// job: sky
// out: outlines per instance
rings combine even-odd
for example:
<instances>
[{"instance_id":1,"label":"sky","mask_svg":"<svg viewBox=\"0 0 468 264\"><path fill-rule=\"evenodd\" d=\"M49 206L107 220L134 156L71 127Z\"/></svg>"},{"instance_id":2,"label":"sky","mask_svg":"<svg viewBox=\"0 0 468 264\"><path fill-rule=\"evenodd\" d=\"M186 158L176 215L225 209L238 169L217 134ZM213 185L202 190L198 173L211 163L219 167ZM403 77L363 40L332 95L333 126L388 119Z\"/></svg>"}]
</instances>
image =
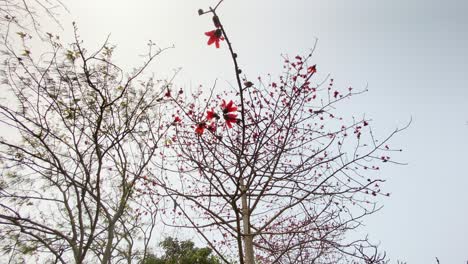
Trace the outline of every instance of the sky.
<instances>
[{"instance_id":1,"label":"sky","mask_svg":"<svg viewBox=\"0 0 468 264\"><path fill-rule=\"evenodd\" d=\"M392 140L392 144L405 150L395 157L408 165L387 166L379 176L386 178L385 191L391 192L391 196L382 200L383 209L367 219L361 232L368 233L371 239L379 242L393 261L401 260L416 264L435 263L436 255L443 264L465 263L468 259L468 173L466 169L468 146L468 41L468 2L459 0L395 0L391 1L375 0L225 0L218 12L238 54L241 67L249 78L279 73L282 65L281 54L307 54L318 39L313 59L322 77L330 74L335 80L335 87L369 88L369 92L353 99L345 111L359 116L364 113L373 120L374 133L384 136L412 120L411 126ZM88 50L98 47L110 33L110 41L117 46L116 53L117 64L130 68L142 62L140 55L145 53L147 40L151 40L161 47L174 46L159 57L149 70L162 78L172 75L174 69L182 68L175 81L180 87L195 87L200 84L209 87L218 79L218 85L228 87L233 81L232 66L225 45L220 50L206 44L207 38L203 33L212 29L211 18L197 16L197 9L216 5L216 0L136 0L132 1L114 0L63 0L70 13L60 15L64 30L56 32L71 43L71 21L77 21L80 36Z\"/></svg>"}]
</instances>

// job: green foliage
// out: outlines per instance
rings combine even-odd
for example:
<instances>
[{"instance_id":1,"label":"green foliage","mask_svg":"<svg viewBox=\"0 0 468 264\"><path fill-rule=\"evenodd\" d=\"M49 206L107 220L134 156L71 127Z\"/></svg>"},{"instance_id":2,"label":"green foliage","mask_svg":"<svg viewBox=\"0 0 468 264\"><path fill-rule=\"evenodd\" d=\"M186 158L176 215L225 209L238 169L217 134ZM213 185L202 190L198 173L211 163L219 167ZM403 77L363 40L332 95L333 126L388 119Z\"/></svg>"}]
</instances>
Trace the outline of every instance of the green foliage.
<instances>
[{"instance_id":1,"label":"green foliage","mask_svg":"<svg viewBox=\"0 0 468 264\"><path fill-rule=\"evenodd\" d=\"M151 254L142 264L219 264L221 263L217 257L211 255L212 251L209 247L199 248L195 247L193 242L189 240L183 241L179 241L171 237L169 237L160 243L160 245L164 251L163 256L157 257Z\"/></svg>"}]
</instances>

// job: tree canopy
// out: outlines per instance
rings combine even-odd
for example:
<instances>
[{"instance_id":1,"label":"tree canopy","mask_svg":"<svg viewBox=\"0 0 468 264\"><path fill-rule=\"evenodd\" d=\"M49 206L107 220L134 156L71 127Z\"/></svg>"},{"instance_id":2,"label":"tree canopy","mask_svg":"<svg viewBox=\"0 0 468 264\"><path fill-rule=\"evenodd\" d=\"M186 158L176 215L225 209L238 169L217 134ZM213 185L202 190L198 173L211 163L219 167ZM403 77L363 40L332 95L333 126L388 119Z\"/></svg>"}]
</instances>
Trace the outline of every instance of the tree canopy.
<instances>
[{"instance_id":1,"label":"tree canopy","mask_svg":"<svg viewBox=\"0 0 468 264\"><path fill-rule=\"evenodd\" d=\"M144 264L217 264L221 263L216 257L212 255L212 250L207 247L201 248L195 247L194 243L190 240L180 241L176 239L168 236L165 240L160 243L161 248L164 250L164 254L160 257L156 257L155 255L151 255L145 260Z\"/></svg>"},{"instance_id":2,"label":"tree canopy","mask_svg":"<svg viewBox=\"0 0 468 264\"><path fill-rule=\"evenodd\" d=\"M234 86L195 90L175 85L174 77L146 76L149 64L165 50L151 42L141 64L128 72L118 66L113 56L115 48L107 39L97 50L88 50L79 36L77 24L73 23L74 41L65 45L58 35L37 30L36 15L21 0L14 7L33 22L30 30L23 30L24 23L1 6L1 54L0 82L7 100L0 100L0 123L16 133L0 136L0 251L9 262L74 263L215 264L237 262L241 264L268 263L386 263L386 255L367 237L348 236L362 225L362 219L378 211L376 196L389 196L378 173L386 164L397 163L391 154L400 150L392 146L390 140L403 129L398 128L384 137L377 137L372 130L373 119L363 114L357 116L341 110L344 102L367 91L346 87L336 87L332 78L322 74L313 57L315 47L303 55L283 56L282 73L278 76L254 77L242 71L242 57L238 57L229 35L228 26L223 24L217 12L222 0L215 7L198 11L200 16L213 20L213 26L205 33L208 45L226 52L232 63ZM182 241L169 237L160 243L163 253L160 257L147 250L160 224L200 234L209 247L198 248L191 240ZM47 52L39 52L31 41L31 31L39 34ZM51 17L50 8L41 8Z\"/></svg>"}]
</instances>

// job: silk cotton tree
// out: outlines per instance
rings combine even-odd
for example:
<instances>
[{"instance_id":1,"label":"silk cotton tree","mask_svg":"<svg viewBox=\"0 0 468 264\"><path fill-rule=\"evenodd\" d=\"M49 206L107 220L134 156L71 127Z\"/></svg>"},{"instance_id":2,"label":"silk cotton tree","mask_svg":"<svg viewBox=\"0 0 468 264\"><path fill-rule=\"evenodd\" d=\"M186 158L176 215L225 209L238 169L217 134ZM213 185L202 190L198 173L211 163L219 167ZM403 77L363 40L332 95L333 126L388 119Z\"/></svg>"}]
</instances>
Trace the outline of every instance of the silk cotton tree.
<instances>
[{"instance_id":1,"label":"silk cotton tree","mask_svg":"<svg viewBox=\"0 0 468 264\"><path fill-rule=\"evenodd\" d=\"M232 256L240 263L385 263L385 256L367 237L352 238L347 235L359 227L365 217L376 212L379 208L375 201L376 196L389 196L382 189L383 180L376 177L382 164L394 163L389 153L397 150L389 147L389 141L400 129L379 140L371 133L371 120L362 116L358 118L338 110L349 99L363 92L351 88L339 89L335 88L333 79L317 77L319 68L312 62L313 49L307 56L284 57L283 74L277 77L269 76L252 80L241 72L238 58L226 30L216 12L222 1L207 11L199 10L199 15L212 16L214 29L205 33L209 43L227 50L231 55L236 88L215 93L216 88L210 93L204 90L185 97L182 92L169 94L175 107L173 137L165 158L165 168L174 170L179 176L180 181L157 179L153 182L156 187L163 187L168 198L173 201L176 218L170 225L197 230L224 262L231 262L225 256Z\"/></svg>"},{"instance_id":2,"label":"silk cotton tree","mask_svg":"<svg viewBox=\"0 0 468 264\"><path fill-rule=\"evenodd\" d=\"M158 197L136 192L147 183L147 177L156 177L157 172L150 166L167 128L161 126L162 119L160 109L164 104L162 87L166 87L169 83L144 75L144 70L163 50L150 43L147 55L142 64L127 74L112 61L114 47L106 41L96 52L87 51L77 35L75 26L75 41L69 46L63 46L54 35L47 33L49 51L39 56L29 44L29 34L20 32L14 35L18 41L6 32L2 57L2 100L0 106L0 122L4 131L0 140L0 227L2 262L69 263L132 263L145 258L149 241L153 233L158 209Z\"/></svg>"}]
</instances>

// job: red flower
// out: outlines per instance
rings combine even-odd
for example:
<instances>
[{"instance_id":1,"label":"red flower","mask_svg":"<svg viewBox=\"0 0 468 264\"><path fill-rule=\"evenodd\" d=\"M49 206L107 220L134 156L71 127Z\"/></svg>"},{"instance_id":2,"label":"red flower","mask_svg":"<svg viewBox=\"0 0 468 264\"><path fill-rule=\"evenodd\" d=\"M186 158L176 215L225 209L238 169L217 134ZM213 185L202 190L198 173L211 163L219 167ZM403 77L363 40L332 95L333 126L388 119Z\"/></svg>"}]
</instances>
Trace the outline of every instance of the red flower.
<instances>
[{"instance_id":1,"label":"red flower","mask_svg":"<svg viewBox=\"0 0 468 264\"><path fill-rule=\"evenodd\" d=\"M214 112L213 107L212 109L207 111L207 117L205 117L209 120L212 120L214 118L218 119L220 118L218 114Z\"/></svg>"},{"instance_id":2,"label":"red flower","mask_svg":"<svg viewBox=\"0 0 468 264\"><path fill-rule=\"evenodd\" d=\"M237 114L235 113L231 113L237 111L237 106L232 105L234 104L232 100L228 101L230 102L226 104L226 100L222 100L221 108L223 109L223 116L225 120L228 127L231 128L232 128L232 123L237 123Z\"/></svg>"},{"instance_id":3,"label":"red flower","mask_svg":"<svg viewBox=\"0 0 468 264\"><path fill-rule=\"evenodd\" d=\"M180 117L178 116L177 115L174 119L174 123L177 123L182 121Z\"/></svg>"},{"instance_id":4,"label":"red flower","mask_svg":"<svg viewBox=\"0 0 468 264\"><path fill-rule=\"evenodd\" d=\"M307 72L310 74L314 74L317 70L316 69L316 65L315 65L308 67Z\"/></svg>"},{"instance_id":5,"label":"red flower","mask_svg":"<svg viewBox=\"0 0 468 264\"><path fill-rule=\"evenodd\" d=\"M224 40L224 37L222 37L222 33L221 29L215 29L217 30L208 31L210 32L205 32L205 35L209 37L207 44L210 45L214 43L215 43L216 48L219 48L220 46L219 42L222 40Z\"/></svg>"},{"instance_id":6,"label":"red flower","mask_svg":"<svg viewBox=\"0 0 468 264\"><path fill-rule=\"evenodd\" d=\"M231 113L229 114L224 114L224 118L228 127L230 128L234 127L232 125L232 123L237 123L237 114L233 114Z\"/></svg>"},{"instance_id":7,"label":"red flower","mask_svg":"<svg viewBox=\"0 0 468 264\"><path fill-rule=\"evenodd\" d=\"M224 99L222 101L221 108L223 109L223 113L226 114L228 113L237 111L237 107L235 106L233 106L233 102L231 99L227 105Z\"/></svg>"},{"instance_id":8,"label":"red flower","mask_svg":"<svg viewBox=\"0 0 468 264\"><path fill-rule=\"evenodd\" d=\"M202 123L197 124L197 126L195 130L195 133L199 134L197 135L201 135L203 134L206 127L206 123L204 122L200 122Z\"/></svg>"}]
</instances>

